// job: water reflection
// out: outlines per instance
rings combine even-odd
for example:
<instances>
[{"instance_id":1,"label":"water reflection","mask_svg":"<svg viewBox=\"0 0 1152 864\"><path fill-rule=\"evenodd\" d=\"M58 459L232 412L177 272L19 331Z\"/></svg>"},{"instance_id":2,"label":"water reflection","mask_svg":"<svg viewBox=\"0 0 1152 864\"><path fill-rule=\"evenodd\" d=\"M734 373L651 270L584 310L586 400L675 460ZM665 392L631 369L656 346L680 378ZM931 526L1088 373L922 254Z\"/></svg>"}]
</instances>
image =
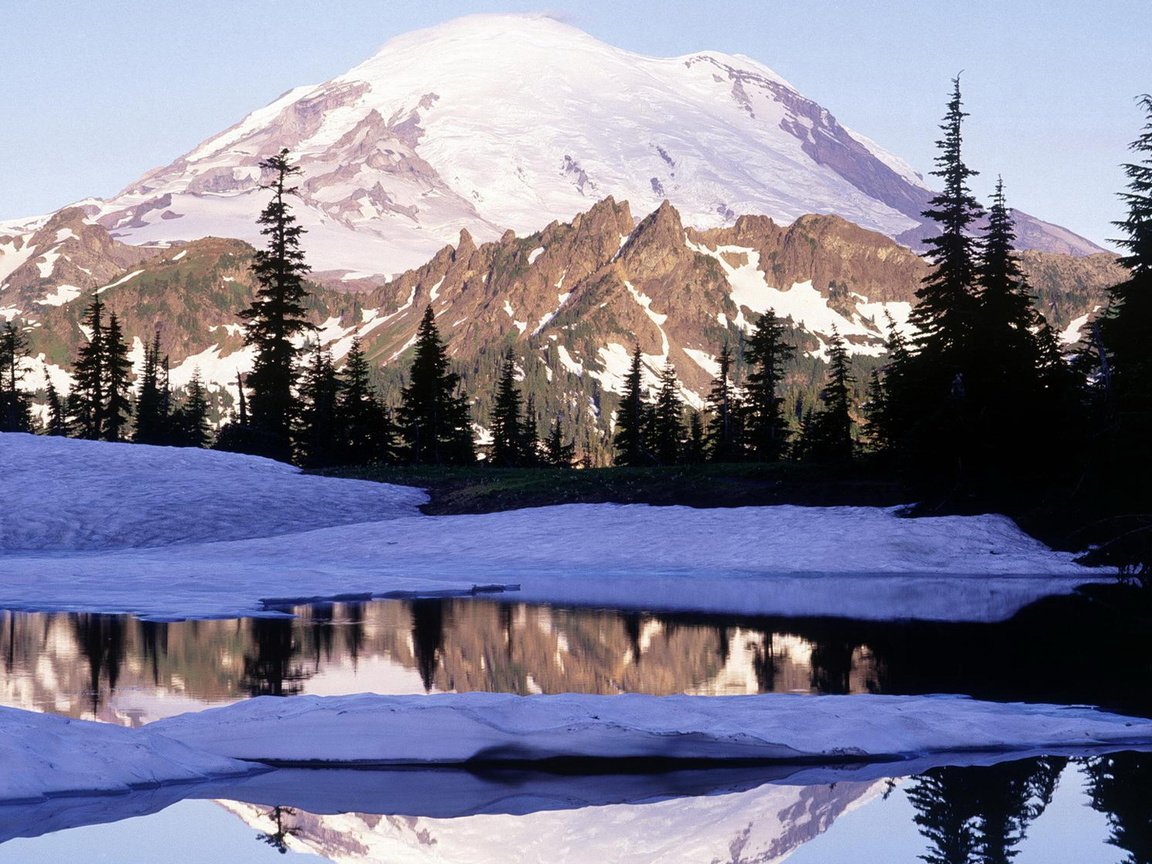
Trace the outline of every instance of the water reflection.
<instances>
[{"instance_id":1,"label":"water reflection","mask_svg":"<svg viewBox=\"0 0 1152 864\"><path fill-rule=\"evenodd\" d=\"M474 599L428 599L408 602L330 603L292 609L295 617L155 623L116 616L0 613L0 641L4 656L0 684L1 704L123 723L140 723L167 714L259 695L310 693L465 691L691 694L800 693L967 693L981 698L1097 704L1132 713L1152 714L1152 667L1116 662L1115 657L1152 656L1152 635L1063 600L1001 624L948 624L678 615L506 604Z\"/></svg>"},{"instance_id":2,"label":"water reflection","mask_svg":"<svg viewBox=\"0 0 1152 864\"><path fill-rule=\"evenodd\" d=\"M1152 864L1152 753L1117 753L1088 760L1087 769L1092 807L1107 814L1110 831L1108 842L1128 853L1124 864Z\"/></svg>"},{"instance_id":3,"label":"water reflection","mask_svg":"<svg viewBox=\"0 0 1152 864\"><path fill-rule=\"evenodd\" d=\"M372 771L283 771L183 794L214 797L247 828L223 860L250 860L255 847L314 854L331 861L631 861L636 862L711 861L843 864L870 860L940 864L1006 864L1012 860L1102 862L1148 863L1152 755L1122 751L1105 756L1041 757L967 766L943 765L911 777L893 775L895 765L797 769L788 777L756 776L752 768L645 775L561 777L530 772L489 775L456 770ZM67 799L0 808L0 839L24 833L38 818L57 827L108 821L164 808L169 802L135 802L138 793L87 800L81 809ZM162 833L169 812L183 814L180 804L131 824L131 837ZM0 863L51 859L32 841L17 841L20 855L9 855L9 844L0 844ZM95 860L108 849L94 833L91 846L77 842ZM71 807L70 821L45 815L44 808ZM111 859L132 859L123 846L112 848Z\"/></svg>"},{"instance_id":4,"label":"water reflection","mask_svg":"<svg viewBox=\"0 0 1152 864\"><path fill-rule=\"evenodd\" d=\"M1002 763L985 767L944 767L926 772L912 783L907 794L916 811L915 821L930 846L923 859L931 864L1007 864L1017 854L1030 826L1047 808L1055 791L1057 780L1067 764L1067 759L1050 757Z\"/></svg>"}]
</instances>

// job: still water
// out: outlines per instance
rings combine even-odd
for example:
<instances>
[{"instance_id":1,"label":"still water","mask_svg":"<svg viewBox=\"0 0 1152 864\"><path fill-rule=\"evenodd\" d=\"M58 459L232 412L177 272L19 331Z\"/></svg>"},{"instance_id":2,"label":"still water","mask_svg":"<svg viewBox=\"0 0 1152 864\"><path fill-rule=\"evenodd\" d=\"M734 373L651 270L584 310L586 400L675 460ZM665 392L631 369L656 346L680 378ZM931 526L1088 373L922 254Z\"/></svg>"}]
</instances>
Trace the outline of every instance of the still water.
<instances>
[{"instance_id":1,"label":"still water","mask_svg":"<svg viewBox=\"0 0 1152 864\"><path fill-rule=\"evenodd\" d=\"M241 783L0 809L0 862L252 862L267 860L393 861L788 861L1073 862L1152 862L1152 756L1138 753L1075 753L988 764L789 769L784 775L764 768L620 776L561 776L523 772L481 776L468 772L278 772ZM0 704L128 725L259 695L467 691L692 694L797 693L966 693L982 698L1100 705L1131 713L1152 715L1152 653L1146 628L1121 624L1097 608L1062 600L1047 602L1001 624L936 624L652 614L448 599L331 604L284 609L295 617L160 623L115 616L0 613Z\"/></svg>"}]
</instances>

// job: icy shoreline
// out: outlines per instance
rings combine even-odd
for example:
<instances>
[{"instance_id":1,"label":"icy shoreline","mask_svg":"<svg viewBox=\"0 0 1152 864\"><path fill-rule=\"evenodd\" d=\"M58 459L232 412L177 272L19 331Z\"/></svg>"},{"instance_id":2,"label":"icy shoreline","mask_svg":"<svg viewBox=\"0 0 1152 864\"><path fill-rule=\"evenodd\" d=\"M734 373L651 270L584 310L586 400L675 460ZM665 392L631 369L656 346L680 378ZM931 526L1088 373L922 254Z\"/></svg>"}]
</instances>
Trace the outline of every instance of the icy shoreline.
<instances>
[{"instance_id":1,"label":"icy shoreline","mask_svg":"<svg viewBox=\"0 0 1152 864\"><path fill-rule=\"evenodd\" d=\"M1077 748L1152 746L1152 721L1081 708L982 702L958 697L830 696L675 697L574 695L548 696L472 693L411 697L365 694L337 697L262 697L229 706L186 714L131 729L0 708L0 802L26 802L59 795L117 794L130 789L244 776L273 765L324 767L407 766L416 768L506 766L529 767L559 760L598 765L605 773L634 760L662 761L666 764L794 766L917 760L954 754L1028 752Z\"/></svg>"},{"instance_id":2,"label":"icy shoreline","mask_svg":"<svg viewBox=\"0 0 1152 864\"><path fill-rule=\"evenodd\" d=\"M470 516L431 517L418 513L422 490L303 475L287 465L231 454L0 434L0 464L11 487L10 505L0 514L0 609L126 613L161 619L277 614L263 599L463 595L480 586L516 587L505 599L529 602L723 613L976 621L1001 621L1040 597L1063 593L1112 574L1076 565L1071 554L1052 551L999 515L903 519L895 508L774 506L715 510L637 505L567 505Z\"/></svg>"}]
</instances>

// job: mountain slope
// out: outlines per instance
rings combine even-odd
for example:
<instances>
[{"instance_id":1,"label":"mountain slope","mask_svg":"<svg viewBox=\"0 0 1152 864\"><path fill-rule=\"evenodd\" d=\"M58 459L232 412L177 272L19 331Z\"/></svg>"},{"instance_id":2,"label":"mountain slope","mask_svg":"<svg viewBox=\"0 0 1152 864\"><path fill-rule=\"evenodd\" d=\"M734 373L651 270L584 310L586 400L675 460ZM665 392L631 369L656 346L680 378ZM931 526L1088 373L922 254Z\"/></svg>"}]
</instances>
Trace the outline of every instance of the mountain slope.
<instances>
[{"instance_id":1,"label":"mountain slope","mask_svg":"<svg viewBox=\"0 0 1152 864\"><path fill-rule=\"evenodd\" d=\"M637 223L628 203L606 198L568 222L556 221L525 237L507 231L499 240L478 244L466 230L422 265L381 284L364 284L356 294L313 285L309 313L317 328L313 337L330 348L338 364L358 335L391 402L397 398L423 309L431 304L452 358L474 400L474 419L484 425L504 349L514 349L524 392L534 396L543 422L563 414L566 426L597 441L609 430L633 345L641 345L646 385L653 389L663 364L674 362L688 403L701 408L716 368L716 355L725 341L734 347L740 376L742 340L759 315L770 308L787 321L799 353L785 380L789 406L819 390L821 362L834 327L860 362L860 382L883 351L889 316L902 327L929 266L919 256L888 238L833 216L805 216L784 227L763 216L741 216L732 226L701 231L686 227L677 209L666 201ZM12 283L0 296L12 298L3 314L26 323L34 356L26 386L40 387L49 376L60 390L68 389L67 368L84 338L78 323L95 290L120 317L139 364L145 343L159 327L174 386L183 386L198 369L227 409L238 373L251 369L251 350L244 348L238 312L249 303L255 288L248 266L254 250L242 241L208 238L165 249L136 249L113 240L102 226L77 224L75 241L54 224L41 230L42 243L23 248L21 269L31 281ZM1050 321L1070 341L1124 272L1107 253L1083 258L1028 251L1022 261ZM149 255L108 272L96 269L87 250L106 247L110 254ZM88 269L84 289L58 285L53 279L72 278Z\"/></svg>"},{"instance_id":2,"label":"mountain slope","mask_svg":"<svg viewBox=\"0 0 1152 864\"><path fill-rule=\"evenodd\" d=\"M648 58L607 45L570 26L540 15L479 15L398 37L357 68L321 85L296 88L165 167L150 172L111 200L83 202L88 213L119 238L135 244L194 239L210 234L258 241L254 217L261 207L259 159L287 147L303 170L300 217L308 228L310 257L317 270L393 274L418 265L465 230L481 241L497 239L506 228L525 233L552 219L569 219L609 194L647 213L667 198L690 225L704 229L731 225L738 214L763 214L786 224L807 213L837 214L866 228L914 243L926 232L921 215L931 194L920 177L899 159L842 126L829 111L800 94L770 69L746 57L706 52L675 58ZM1102 250L1068 232L1018 213L1028 247L1084 254Z\"/></svg>"}]
</instances>

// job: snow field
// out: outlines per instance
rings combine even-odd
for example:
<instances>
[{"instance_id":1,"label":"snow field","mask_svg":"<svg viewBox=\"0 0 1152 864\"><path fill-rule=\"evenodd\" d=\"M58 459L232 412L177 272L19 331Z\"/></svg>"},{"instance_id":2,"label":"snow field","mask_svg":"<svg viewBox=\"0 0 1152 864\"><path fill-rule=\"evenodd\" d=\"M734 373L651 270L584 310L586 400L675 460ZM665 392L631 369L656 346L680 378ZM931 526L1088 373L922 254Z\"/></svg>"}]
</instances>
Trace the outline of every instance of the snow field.
<instances>
[{"instance_id":1,"label":"snow field","mask_svg":"<svg viewBox=\"0 0 1152 864\"><path fill-rule=\"evenodd\" d=\"M721 509L627 505L567 505L479 515L429 517L418 514L425 493L415 489L305 475L286 465L257 458L205 451L0 435L0 470L7 481L8 505L0 515L0 608L124 612L160 618L213 617L268 613L262 600L441 592L469 593L477 584L518 587L509 597L524 601L757 614L793 614L955 620L1002 620L1035 599L1105 576L1026 536L1001 515L905 519L893 508L779 506Z\"/></svg>"},{"instance_id":2,"label":"snow field","mask_svg":"<svg viewBox=\"0 0 1152 864\"><path fill-rule=\"evenodd\" d=\"M995 751L1146 746L1152 743L1152 722L1084 709L1043 705L997 704L952 697L831 696L676 697L563 695L547 696L471 693L428 696L261 697L234 705L182 715L131 729L0 708L0 804L71 794L116 793L143 786L247 775L267 764L326 766L440 766L521 763L560 758L738 760L774 763L915 760L930 755Z\"/></svg>"}]
</instances>

